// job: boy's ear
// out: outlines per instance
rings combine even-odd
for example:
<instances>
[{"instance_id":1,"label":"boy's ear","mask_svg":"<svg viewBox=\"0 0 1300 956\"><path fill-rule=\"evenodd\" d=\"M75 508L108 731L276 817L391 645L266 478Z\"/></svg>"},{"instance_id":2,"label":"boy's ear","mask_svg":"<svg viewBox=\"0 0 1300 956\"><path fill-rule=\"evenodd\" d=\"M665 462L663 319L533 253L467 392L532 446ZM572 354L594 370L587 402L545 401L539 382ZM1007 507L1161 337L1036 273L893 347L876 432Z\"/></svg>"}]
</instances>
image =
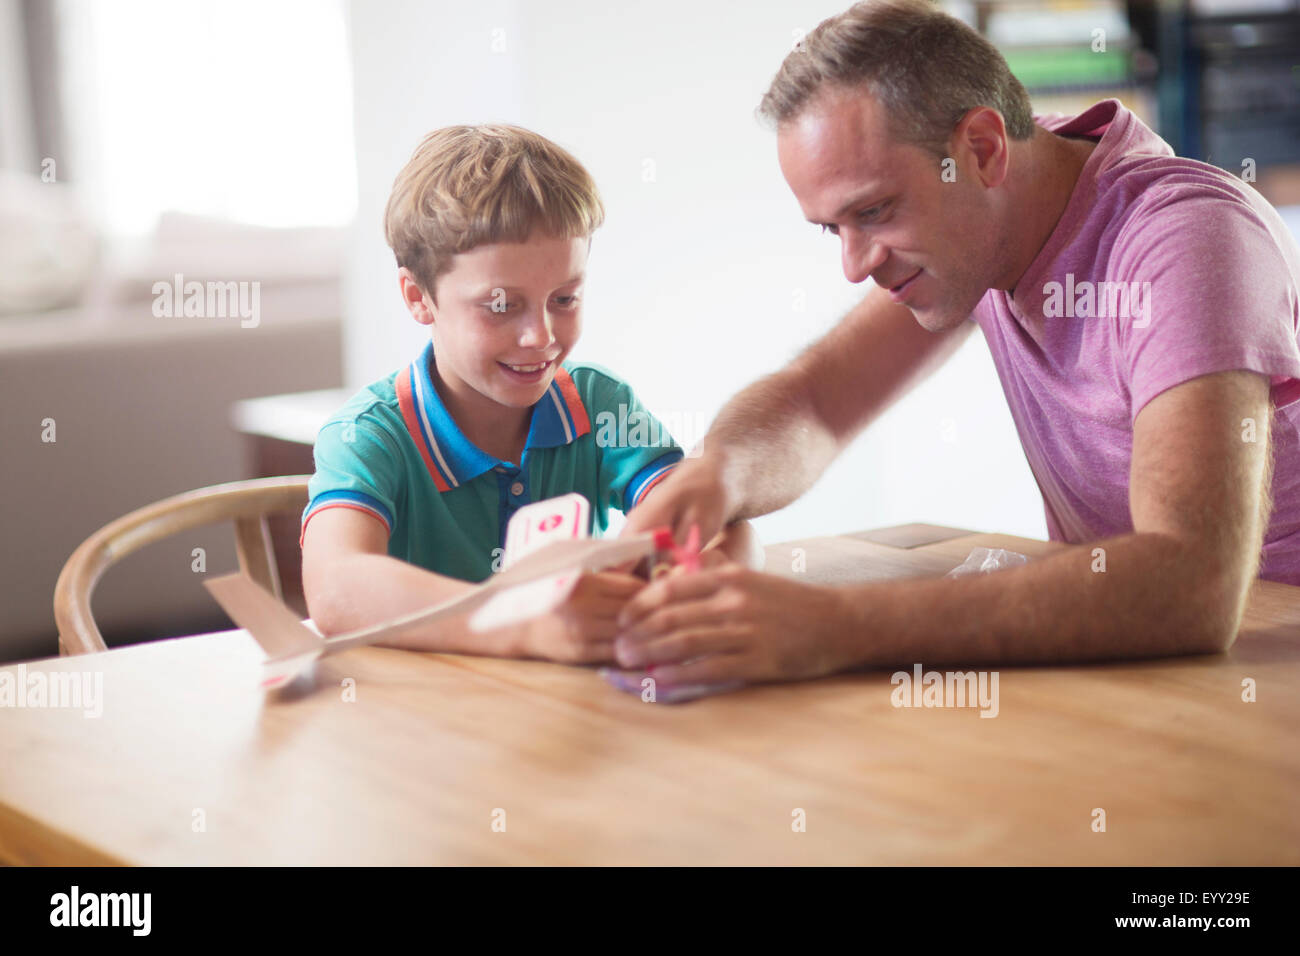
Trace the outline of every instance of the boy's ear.
<instances>
[{"instance_id":1,"label":"boy's ear","mask_svg":"<svg viewBox=\"0 0 1300 956\"><path fill-rule=\"evenodd\" d=\"M401 266L398 271L400 292L404 303L416 321L423 325L431 325L435 319L434 305L432 299L410 269Z\"/></svg>"}]
</instances>

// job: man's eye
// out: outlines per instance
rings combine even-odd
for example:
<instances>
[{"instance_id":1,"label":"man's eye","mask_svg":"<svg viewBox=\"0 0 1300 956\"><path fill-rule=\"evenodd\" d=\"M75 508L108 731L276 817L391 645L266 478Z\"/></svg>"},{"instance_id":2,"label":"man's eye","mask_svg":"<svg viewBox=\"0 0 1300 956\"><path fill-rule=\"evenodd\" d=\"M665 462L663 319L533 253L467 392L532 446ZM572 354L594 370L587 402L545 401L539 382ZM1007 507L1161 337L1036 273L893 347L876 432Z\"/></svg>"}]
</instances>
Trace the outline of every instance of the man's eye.
<instances>
[{"instance_id":1,"label":"man's eye","mask_svg":"<svg viewBox=\"0 0 1300 956\"><path fill-rule=\"evenodd\" d=\"M555 300L557 304L564 308L572 307L579 301L579 297L576 295L568 295L566 296L557 296Z\"/></svg>"},{"instance_id":2,"label":"man's eye","mask_svg":"<svg viewBox=\"0 0 1300 956\"><path fill-rule=\"evenodd\" d=\"M885 207L886 204L883 203L860 212L858 218L862 221L870 221L878 217Z\"/></svg>"}]
</instances>

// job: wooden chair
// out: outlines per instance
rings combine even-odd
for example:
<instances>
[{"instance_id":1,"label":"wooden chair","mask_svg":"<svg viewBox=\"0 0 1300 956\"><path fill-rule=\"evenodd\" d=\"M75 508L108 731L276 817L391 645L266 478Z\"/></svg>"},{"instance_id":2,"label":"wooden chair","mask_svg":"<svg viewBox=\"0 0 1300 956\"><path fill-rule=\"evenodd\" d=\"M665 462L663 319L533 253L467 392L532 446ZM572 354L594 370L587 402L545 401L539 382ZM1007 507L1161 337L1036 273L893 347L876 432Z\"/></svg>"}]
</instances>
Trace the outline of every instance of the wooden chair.
<instances>
[{"instance_id":1,"label":"wooden chair","mask_svg":"<svg viewBox=\"0 0 1300 956\"><path fill-rule=\"evenodd\" d=\"M90 536L74 552L63 567L54 592L54 610L61 656L107 651L107 646L93 619L90 602L94 588L105 570L123 557L169 535L232 518L240 569L280 599L282 593L266 516L271 514L304 510L308 501L307 486L310 475L296 475L227 483L186 492L146 506L113 521Z\"/></svg>"}]
</instances>

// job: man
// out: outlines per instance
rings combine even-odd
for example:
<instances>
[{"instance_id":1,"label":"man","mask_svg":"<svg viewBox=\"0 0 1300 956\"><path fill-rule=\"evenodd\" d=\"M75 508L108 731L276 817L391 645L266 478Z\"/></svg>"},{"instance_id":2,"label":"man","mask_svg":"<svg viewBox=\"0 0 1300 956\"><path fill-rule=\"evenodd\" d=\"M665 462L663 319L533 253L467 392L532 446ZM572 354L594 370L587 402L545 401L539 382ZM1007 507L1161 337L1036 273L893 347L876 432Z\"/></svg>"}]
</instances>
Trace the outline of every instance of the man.
<instances>
[{"instance_id":1,"label":"man","mask_svg":"<svg viewBox=\"0 0 1300 956\"><path fill-rule=\"evenodd\" d=\"M1077 118L1033 120L1027 96L995 49L974 31L921 0L858 5L820 25L784 62L759 110L776 125L779 164L807 219L840 237L846 278L875 283L858 307L787 367L748 386L723 408L696 458L689 458L629 520L627 533L669 523L680 537L697 522L705 540L730 522L779 510L807 490L839 452L894 400L945 360L978 322L988 341L1031 467L1043 493L1051 537L1074 545L1048 558L992 575L825 588L728 565L653 582L625 606L615 653L623 667L652 667L660 683L720 683L814 677L846 668L944 660L972 663L1058 662L1220 652L1232 645L1256 574L1300 585L1300 347L1300 251L1277 215L1250 187L1211 166L1181 159L1116 101L1101 102Z\"/></svg>"}]
</instances>

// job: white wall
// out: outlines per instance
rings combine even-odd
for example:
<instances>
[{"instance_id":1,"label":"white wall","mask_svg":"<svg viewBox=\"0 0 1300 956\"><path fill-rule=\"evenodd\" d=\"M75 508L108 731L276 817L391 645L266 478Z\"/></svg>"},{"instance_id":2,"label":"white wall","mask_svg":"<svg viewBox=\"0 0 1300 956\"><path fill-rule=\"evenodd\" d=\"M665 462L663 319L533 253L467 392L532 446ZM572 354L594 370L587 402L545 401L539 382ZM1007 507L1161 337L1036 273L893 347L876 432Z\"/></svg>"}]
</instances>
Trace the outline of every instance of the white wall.
<instances>
[{"instance_id":1,"label":"white wall","mask_svg":"<svg viewBox=\"0 0 1300 956\"><path fill-rule=\"evenodd\" d=\"M31 173L39 169L32 129L27 55L23 39L21 3L17 0L0 0L0 169L16 169Z\"/></svg>"},{"instance_id":2,"label":"white wall","mask_svg":"<svg viewBox=\"0 0 1300 956\"><path fill-rule=\"evenodd\" d=\"M346 226L355 208L349 53L343 23L346 0L225 0L218 4L192 0L59 0L54 6L61 50L59 63L69 143L49 172L74 183L100 230L111 238L116 249L128 249L123 239L154 241L159 217L174 211L271 227Z\"/></svg>"},{"instance_id":3,"label":"white wall","mask_svg":"<svg viewBox=\"0 0 1300 956\"><path fill-rule=\"evenodd\" d=\"M450 0L349 0L349 30L353 61L353 124L357 155L358 203L352 251L345 275L345 379L358 388L410 361L427 340L427 334L401 305L393 255L384 241L382 216L394 178L426 132L449 124L494 121L521 122L521 94L526 78L513 41L521 34L515 0L478 0L472 5ZM492 30L504 30L509 54L491 53Z\"/></svg>"},{"instance_id":4,"label":"white wall","mask_svg":"<svg viewBox=\"0 0 1300 956\"><path fill-rule=\"evenodd\" d=\"M776 165L774 138L753 116L754 108L797 33L847 5L847 0L758 0L745 4L664 0L651 8L582 0L481 4L471 13L456 3L354 2L351 7L360 216L346 314L349 383L360 386L405 362L425 339L398 301L391 255L383 243L380 221L391 180L424 131L446 123L502 120L526 124L570 149L589 167L602 191L609 218L592 245L584 336L573 357L601 362L628 379L651 409L665 419L703 427L732 394L759 375L777 368L833 323L863 293L840 273L838 243L805 222ZM977 334L941 372L869 430L802 501L757 523L767 542L920 520L1046 537L1041 506L981 335Z\"/></svg>"}]
</instances>

